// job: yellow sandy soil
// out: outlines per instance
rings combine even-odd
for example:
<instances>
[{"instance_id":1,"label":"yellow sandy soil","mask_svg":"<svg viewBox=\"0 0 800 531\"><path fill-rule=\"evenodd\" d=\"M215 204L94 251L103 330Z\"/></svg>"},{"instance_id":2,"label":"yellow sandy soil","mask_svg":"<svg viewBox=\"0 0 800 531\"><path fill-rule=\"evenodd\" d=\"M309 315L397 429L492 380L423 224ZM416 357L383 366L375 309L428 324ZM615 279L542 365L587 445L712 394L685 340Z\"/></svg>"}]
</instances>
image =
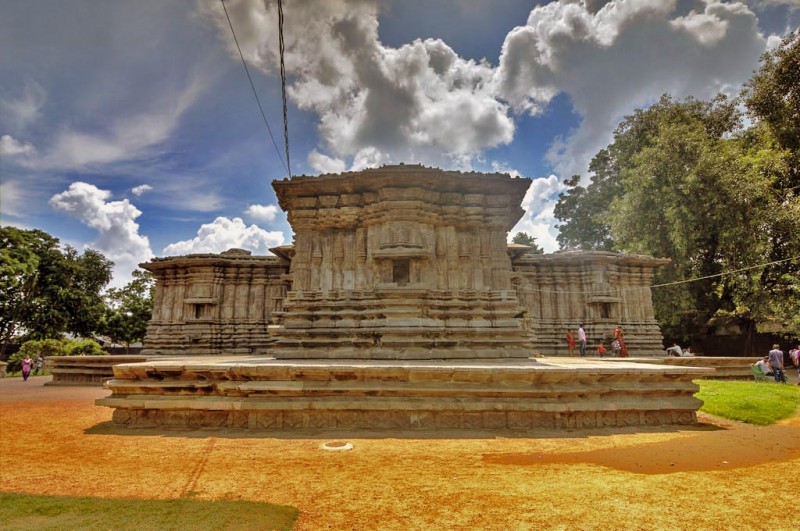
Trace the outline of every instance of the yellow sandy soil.
<instances>
[{"instance_id":1,"label":"yellow sandy soil","mask_svg":"<svg viewBox=\"0 0 800 531\"><path fill-rule=\"evenodd\" d=\"M700 427L637 432L614 430L543 433L501 437L486 433L428 435L349 433L310 435L251 434L244 432L167 432L120 429L110 424L111 410L93 405L93 400L110 393L100 388L44 387L45 377L23 382L17 378L0 380L0 490L37 494L145 498L245 499L297 506L302 513L296 529L720 529L800 529L800 417L763 428L702 416ZM332 440L349 440L355 449L343 452L323 451L319 445Z\"/></svg>"}]
</instances>

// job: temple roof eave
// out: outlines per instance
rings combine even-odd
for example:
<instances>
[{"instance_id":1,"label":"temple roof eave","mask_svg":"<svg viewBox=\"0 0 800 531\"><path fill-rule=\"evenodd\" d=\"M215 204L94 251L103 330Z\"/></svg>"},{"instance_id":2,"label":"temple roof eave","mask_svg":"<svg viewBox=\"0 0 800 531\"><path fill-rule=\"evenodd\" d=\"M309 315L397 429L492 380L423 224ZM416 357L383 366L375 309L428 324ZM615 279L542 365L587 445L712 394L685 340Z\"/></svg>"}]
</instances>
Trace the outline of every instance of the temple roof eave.
<instances>
[{"instance_id":1,"label":"temple roof eave","mask_svg":"<svg viewBox=\"0 0 800 531\"><path fill-rule=\"evenodd\" d=\"M542 254L524 254L511 259L514 265L534 265L538 264L561 265L580 263L602 263L617 262L629 265L638 265L656 268L671 263L671 258L659 258L647 255L629 254L606 251L558 251L554 253Z\"/></svg>"}]
</instances>

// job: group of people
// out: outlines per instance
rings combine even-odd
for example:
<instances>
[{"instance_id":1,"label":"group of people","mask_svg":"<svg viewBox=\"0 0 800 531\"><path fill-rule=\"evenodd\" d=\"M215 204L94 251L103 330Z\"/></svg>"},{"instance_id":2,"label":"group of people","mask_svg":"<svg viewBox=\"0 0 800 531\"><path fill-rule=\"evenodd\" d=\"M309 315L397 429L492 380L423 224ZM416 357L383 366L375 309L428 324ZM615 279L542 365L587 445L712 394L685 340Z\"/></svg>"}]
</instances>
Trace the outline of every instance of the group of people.
<instances>
[{"instance_id":1,"label":"group of people","mask_svg":"<svg viewBox=\"0 0 800 531\"><path fill-rule=\"evenodd\" d=\"M786 383L787 379L784 368L784 353L780 348L780 344L774 344L769 353L760 360L753 364L756 367L766 376L773 376L776 383ZM798 385L800 385L800 344L798 347L789 351L790 359L798 371Z\"/></svg>"},{"instance_id":2,"label":"group of people","mask_svg":"<svg viewBox=\"0 0 800 531\"><path fill-rule=\"evenodd\" d=\"M579 349L580 356L584 358L587 354L587 337L584 329L584 325L580 324L577 331L577 336L574 331L570 330L566 331L566 340L568 348L568 352L570 356L574 356L576 343ZM624 338L624 334L621 326L617 326L613 332L613 340L611 344L611 348L614 356L619 357L627 357L629 354ZM607 351L602 340L597 347L597 356L604 356Z\"/></svg>"},{"instance_id":3,"label":"group of people","mask_svg":"<svg viewBox=\"0 0 800 531\"><path fill-rule=\"evenodd\" d=\"M31 374L31 370L35 367L33 374L37 376L40 372L44 373L44 360L42 356L38 355L35 361L27 354L21 362L23 380L27 381Z\"/></svg>"}]
</instances>

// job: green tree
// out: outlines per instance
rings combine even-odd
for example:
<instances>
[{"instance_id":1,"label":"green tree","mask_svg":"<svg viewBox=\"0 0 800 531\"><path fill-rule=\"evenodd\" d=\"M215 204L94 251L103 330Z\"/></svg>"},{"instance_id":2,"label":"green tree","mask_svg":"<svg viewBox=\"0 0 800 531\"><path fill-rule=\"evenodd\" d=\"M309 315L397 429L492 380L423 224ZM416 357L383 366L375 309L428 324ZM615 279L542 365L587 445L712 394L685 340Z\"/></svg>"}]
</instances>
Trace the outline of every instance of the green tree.
<instances>
[{"instance_id":1,"label":"green tree","mask_svg":"<svg viewBox=\"0 0 800 531\"><path fill-rule=\"evenodd\" d=\"M658 103L627 116L614 132L614 141L593 159L591 183L584 189L576 176L566 182L570 189L559 198L555 214L561 222L559 240L562 247L615 250L668 257L673 261L657 273L656 283L673 284L653 291L656 315L667 335L677 339L707 332L706 326L720 319L734 318L753 328L759 323L779 321L790 331L800 332L798 262L790 259L800 253L800 212L795 188L785 186L794 155L784 147L764 122L742 131L736 104L721 96L708 103L689 98L678 102L665 95ZM754 267L765 262L775 262L766 268Z\"/></svg>"},{"instance_id":2,"label":"green tree","mask_svg":"<svg viewBox=\"0 0 800 531\"><path fill-rule=\"evenodd\" d=\"M149 321L152 315L153 303L153 297L155 289L155 279L152 274L146 271L135 270L131 281L123 289L110 288L106 294L107 306L100 330L117 343L124 343L127 349L130 344L144 339Z\"/></svg>"},{"instance_id":3,"label":"green tree","mask_svg":"<svg viewBox=\"0 0 800 531\"><path fill-rule=\"evenodd\" d=\"M59 245L59 240L40 230L24 230L13 227L0 227L0 340L4 345L21 332L26 339L41 339L54 338L66 332L87 337L94 332L101 316L103 305L101 292L110 279L112 263L96 251L88 250L82 254L69 247L62 250Z\"/></svg>"},{"instance_id":4,"label":"green tree","mask_svg":"<svg viewBox=\"0 0 800 531\"><path fill-rule=\"evenodd\" d=\"M789 188L798 186L800 177L800 28L784 38L780 45L762 55L762 66L746 85L742 95L750 116L765 125L770 131L781 148L786 150L789 161L786 174L786 182L778 184Z\"/></svg>"},{"instance_id":5,"label":"green tree","mask_svg":"<svg viewBox=\"0 0 800 531\"><path fill-rule=\"evenodd\" d=\"M512 243L523 245L531 247L531 249L525 254L544 254L544 250L536 243L536 238L524 232L518 232L512 239Z\"/></svg>"}]
</instances>

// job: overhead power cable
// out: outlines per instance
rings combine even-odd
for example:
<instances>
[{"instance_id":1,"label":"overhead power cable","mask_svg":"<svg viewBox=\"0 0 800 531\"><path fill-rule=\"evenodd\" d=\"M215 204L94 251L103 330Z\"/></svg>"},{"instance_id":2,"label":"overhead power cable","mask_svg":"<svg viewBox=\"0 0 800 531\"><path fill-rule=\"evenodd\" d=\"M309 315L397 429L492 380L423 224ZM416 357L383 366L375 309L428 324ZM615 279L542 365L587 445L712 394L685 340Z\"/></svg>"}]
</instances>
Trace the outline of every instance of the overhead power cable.
<instances>
[{"instance_id":1,"label":"overhead power cable","mask_svg":"<svg viewBox=\"0 0 800 531\"><path fill-rule=\"evenodd\" d=\"M284 133L287 168L290 179L292 175L291 172L290 157L288 128L287 101L286 94L286 79L284 57L284 34L283 32L284 18L282 6L282 1L278 0L278 15L279 37L280 70L282 94Z\"/></svg>"},{"instance_id":2,"label":"overhead power cable","mask_svg":"<svg viewBox=\"0 0 800 531\"><path fill-rule=\"evenodd\" d=\"M273 145L274 146L279 159L282 165L289 175L291 175L287 165L284 161L273 135L256 90L251 76L239 44L230 18L226 8L224 0L220 0L232 33L233 37L254 96ZM284 105L284 120L285 118L285 103ZM288 155L288 146L287 148L287 157Z\"/></svg>"}]
</instances>

